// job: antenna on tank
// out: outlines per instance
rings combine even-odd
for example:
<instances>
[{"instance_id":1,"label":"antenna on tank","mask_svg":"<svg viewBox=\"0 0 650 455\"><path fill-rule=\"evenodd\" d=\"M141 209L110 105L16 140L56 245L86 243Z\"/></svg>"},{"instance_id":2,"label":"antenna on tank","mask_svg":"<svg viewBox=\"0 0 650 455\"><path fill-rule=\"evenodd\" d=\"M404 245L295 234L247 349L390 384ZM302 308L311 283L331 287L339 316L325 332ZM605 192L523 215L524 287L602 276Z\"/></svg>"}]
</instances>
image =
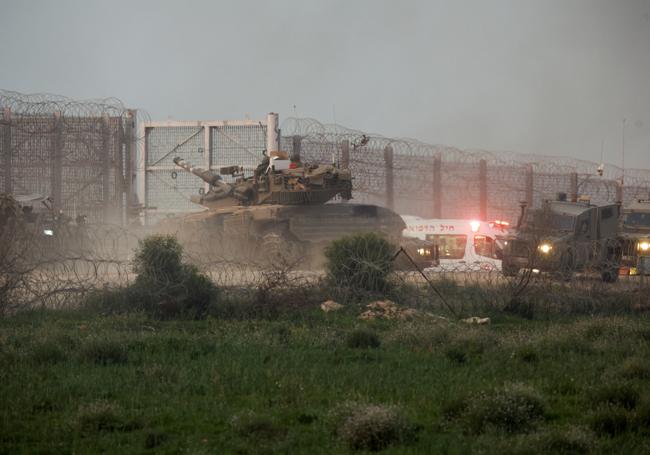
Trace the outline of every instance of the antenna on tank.
<instances>
[{"instance_id":1,"label":"antenna on tank","mask_svg":"<svg viewBox=\"0 0 650 455\"><path fill-rule=\"evenodd\" d=\"M625 126L626 120L627 119L623 118L622 123L622 169L621 182L621 186L625 185L624 184L625 170Z\"/></svg>"},{"instance_id":2,"label":"antenna on tank","mask_svg":"<svg viewBox=\"0 0 650 455\"><path fill-rule=\"evenodd\" d=\"M597 168L597 172L598 176L602 177L604 173L604 140L605 139L601 140L601 159L599 164Z\"/></svg>"}]
</instances>

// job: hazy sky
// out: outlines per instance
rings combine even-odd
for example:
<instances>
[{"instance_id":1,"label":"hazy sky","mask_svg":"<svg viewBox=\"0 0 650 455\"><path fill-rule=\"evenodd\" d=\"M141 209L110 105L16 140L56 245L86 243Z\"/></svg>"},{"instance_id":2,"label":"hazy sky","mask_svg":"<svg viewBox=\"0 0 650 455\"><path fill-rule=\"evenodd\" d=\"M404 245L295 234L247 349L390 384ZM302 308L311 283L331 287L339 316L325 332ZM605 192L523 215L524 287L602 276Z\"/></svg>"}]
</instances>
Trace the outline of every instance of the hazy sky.
<instances>
[{"instance_id":1,"label":"hazy sky","mask_svg":"<svg viewBox=\"0 0 650 455\"><path fill-rule=\"evenodd\" d=\"M597 0L357 1L117 1L60 1L0 0L0 88L28 93L49 92L76 98L118 97L128 106L146 109L153 119L214 119L263 118L267 111L278 111L283 119L295 114L390 136L413 137L426 142L473 148L571 156L599 161L604 140L605 162L621 164L622 121L625 117L626 167L650 168L650 0Z\"/></svg>"}]
</instances>

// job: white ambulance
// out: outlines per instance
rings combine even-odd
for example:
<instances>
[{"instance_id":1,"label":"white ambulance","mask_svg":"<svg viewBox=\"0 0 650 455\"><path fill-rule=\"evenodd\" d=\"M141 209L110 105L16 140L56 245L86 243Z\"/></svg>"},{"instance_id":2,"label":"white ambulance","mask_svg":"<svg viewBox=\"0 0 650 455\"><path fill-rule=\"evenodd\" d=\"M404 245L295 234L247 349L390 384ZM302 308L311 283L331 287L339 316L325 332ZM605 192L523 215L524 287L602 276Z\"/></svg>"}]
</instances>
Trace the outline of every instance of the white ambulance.
<instances>
[{"instance_id":1,"label":"white ambulance","mask_svg":"<svg viewBox=\"0 0 650 455\"><path fill-rule=\"evenodd\" d=\"M508 222L498 220L490 222L485 221L450 219L425 219L414 216L402 216L407 226L402 235L408 238L415 238L426 241L430 244L430 251L425 247L417 252L425 257L431 255L436 257L437 266L427 268L426 271L456 271L460 272L475 271L488 271L501 270L501 257L498 237L505 234L509 226Z\"/></svg>"}]
</instances>

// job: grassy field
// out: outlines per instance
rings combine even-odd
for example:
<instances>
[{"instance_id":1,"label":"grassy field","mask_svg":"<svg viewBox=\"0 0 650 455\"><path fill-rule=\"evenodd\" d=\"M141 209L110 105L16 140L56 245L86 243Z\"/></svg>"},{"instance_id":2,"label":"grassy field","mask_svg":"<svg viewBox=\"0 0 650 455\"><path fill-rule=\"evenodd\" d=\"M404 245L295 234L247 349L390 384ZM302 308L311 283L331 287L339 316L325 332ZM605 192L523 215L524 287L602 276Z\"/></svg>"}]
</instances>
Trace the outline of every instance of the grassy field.
<instances>
[{"instance_id":1,"label":"grassy field","mask_svg":"<svg viewBox=\"0 0 650 455\"><path fill-rule=\"evenodd\" d=\"M382 453L650 453L650 319L646 316L577 317L540 321L495 315L490 326L471 326L423 316L407 321L362 321L357 318L361 308L352 306L327 314L315 306L265 317L239 318L210 317L201 321L158 321L141 314L101 315L89 310L29 311L0 320L0 453L149 453L227 453L250 454L279 453L330 454L383 449Z\"/></svg>"}]
</instances>

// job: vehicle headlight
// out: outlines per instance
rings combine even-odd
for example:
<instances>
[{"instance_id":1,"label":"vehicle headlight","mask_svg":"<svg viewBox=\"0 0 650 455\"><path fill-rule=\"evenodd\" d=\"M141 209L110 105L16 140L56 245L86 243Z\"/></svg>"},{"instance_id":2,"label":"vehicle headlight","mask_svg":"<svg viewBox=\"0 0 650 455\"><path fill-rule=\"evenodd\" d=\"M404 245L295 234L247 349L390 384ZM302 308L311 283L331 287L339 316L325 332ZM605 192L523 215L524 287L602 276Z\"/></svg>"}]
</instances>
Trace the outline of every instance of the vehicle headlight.
<instances>
[{"instance_id":1,"label":"vehicle headlight","mask_svg":"<svg viewBox=\"0 0 650 455\"><path fill-rule=\"evenodd\" d=\"M539 245L538 249L544 254L548 254L552 249L552 245L548 243L544 243L540 245Z\"/></svg>"},{"instance_id":2,"label":"vehicle headlight","mask_svg":"<svg viewBox=\"0 0 650 455\"><path fill-rule=\"evenodd\" d=\"M638 250L646 252L649 250L650 250L650 242L648 241L643 241L638 243L637 248Z\"/></svg>"}]
</instances>

